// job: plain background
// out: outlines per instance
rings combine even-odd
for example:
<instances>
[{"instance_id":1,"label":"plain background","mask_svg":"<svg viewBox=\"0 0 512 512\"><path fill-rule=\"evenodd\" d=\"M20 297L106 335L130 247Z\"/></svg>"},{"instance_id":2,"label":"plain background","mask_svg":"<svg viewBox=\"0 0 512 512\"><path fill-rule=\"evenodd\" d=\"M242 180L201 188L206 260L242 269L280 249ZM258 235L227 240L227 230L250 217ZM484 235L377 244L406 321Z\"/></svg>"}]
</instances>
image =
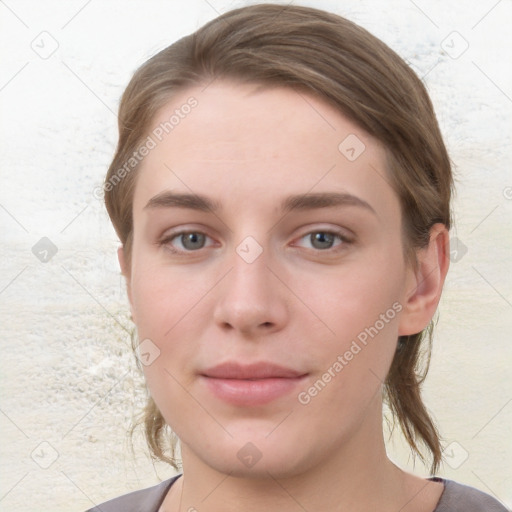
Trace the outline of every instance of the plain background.
<instances>
[{"instance_id":1,"label":"plain background","mask_svg":"<svg viewBox=\"0 0 512 512\"><path fill-rule=\"evenodd\" d=\"M0 130L2 139L0 205L0 327L2 391L0 398L1 458L0 511L80 511L116 495L153 484L174 474L172 468L150 462L139 435L132 455L127 433L133 416L144 402L144 387L129 348L131 327L125 292L115 256L118 243L103 206L92 192L101 184L117 141L116 113L120 96L135 69L153 54L228 9L249 4L224 0L162 1L122 0L24 1L0 1ZM512 342L512 181L511 168L512 74L510 64L512 1L370 1L293 2L325 8L355 21L386 42L412 65L429 89L455 169L457 184L455 203L454 252L441 306L430 373L424 387L425 402L440 426L444 441L446 462L438 474L481 489L512 507L511 384ZM390 457L411 471L427 476L424 466L410 457L401 437L395 436L389 443Z\"/></svg>"}]
</instances>

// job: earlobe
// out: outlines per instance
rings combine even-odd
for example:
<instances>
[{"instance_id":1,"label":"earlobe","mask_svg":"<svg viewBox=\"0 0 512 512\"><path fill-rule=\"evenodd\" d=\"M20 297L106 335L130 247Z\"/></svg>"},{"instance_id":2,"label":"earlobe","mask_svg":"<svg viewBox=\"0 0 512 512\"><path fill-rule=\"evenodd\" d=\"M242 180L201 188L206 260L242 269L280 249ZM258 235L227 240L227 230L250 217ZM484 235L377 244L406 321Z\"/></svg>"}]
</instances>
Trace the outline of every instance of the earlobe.
<instances>
[{"instance_id":1,"label":"earlobe","mask_svg":"<svg viewBox=\"0 0 512 512\"><path fill-rule=\"evenodd\" d=\"M404 308L400 319L399 330L399 336L412 335L420 332L428 325L436 310L440 299L445 279L449 266L449 232L443 224L437 223L430 229L430 239L428 247L422 249L417 252L418 265L415 270L411 269L411 278L407 281L409 289L405 290Z\"/></svg>"}]
</instances>

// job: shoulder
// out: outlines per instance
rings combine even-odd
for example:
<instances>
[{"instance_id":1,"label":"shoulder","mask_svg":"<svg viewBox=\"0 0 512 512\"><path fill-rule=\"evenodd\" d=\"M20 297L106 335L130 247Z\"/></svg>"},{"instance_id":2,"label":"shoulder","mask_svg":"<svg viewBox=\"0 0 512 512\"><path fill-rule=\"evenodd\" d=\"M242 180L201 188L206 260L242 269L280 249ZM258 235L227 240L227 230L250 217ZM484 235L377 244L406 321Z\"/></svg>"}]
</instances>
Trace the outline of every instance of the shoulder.
<instances>
[{"instance_id":1,"label":"shoulder","mask_svg":"<svg viewBox=\"0 0 512 512\"><path fill-rule=\"evenodd\" d=\"M437 478L434 480L443 482L445 487L437 506L434 512L509 512L507 508L497 500L488 494L470 486L464 485L451 480Z\"/></svg>"},{"instance_id":2,"label":"shoulder","mask_svg":"<svg viewBox=\"0 0 512 512\"><path fill-rule=\"evenodd\" d=\"M85 512L157 512L165 496L172 485L181 475L178 475L152 487L132 492L113 499L104 503L97 505Z\"/></svg>"}]
</instances>

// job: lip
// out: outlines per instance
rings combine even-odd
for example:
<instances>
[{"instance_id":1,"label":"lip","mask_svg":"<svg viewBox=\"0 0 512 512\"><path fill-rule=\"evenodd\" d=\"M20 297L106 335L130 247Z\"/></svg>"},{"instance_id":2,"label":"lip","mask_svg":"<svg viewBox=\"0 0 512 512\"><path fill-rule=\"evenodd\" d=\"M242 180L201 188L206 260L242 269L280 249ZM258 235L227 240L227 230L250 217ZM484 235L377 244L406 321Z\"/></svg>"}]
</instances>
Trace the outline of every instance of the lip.
<instances>
[{"instance_id":1,"label":"lip","mask_svg":"<svg viewBox=\"0 0 512 512\"><path fill-rule=\"evenodd\" d=\"M256 379L279 378L294 378L302 376L306 373L269 362L261 362L244 365L236 362L228 361L206 370L200 374L213 378L226 379Z\"/></svg>"},{"instance_id":2,"label":"lip","mask_svg":"<svg viewBox=\"0 0 512 512\"><path fill-rule=\"evenodd\" d=\"M268 362L262 362L245 365L234 362L226 362L201 372L201 378L211 393L216 397L227 403L238 406L254 406L266 404L293 391L306 378L307 373Z\"/></svg>"}]
</instances>

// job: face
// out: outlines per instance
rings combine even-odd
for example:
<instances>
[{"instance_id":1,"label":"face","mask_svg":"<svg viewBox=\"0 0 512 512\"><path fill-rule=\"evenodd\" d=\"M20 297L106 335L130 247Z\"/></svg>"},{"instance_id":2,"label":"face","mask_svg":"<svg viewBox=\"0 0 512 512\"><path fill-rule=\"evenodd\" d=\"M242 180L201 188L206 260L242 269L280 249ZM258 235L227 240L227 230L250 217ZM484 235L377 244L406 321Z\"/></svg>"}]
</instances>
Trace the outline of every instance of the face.
<instances>
[{"instance_id":1,"label":"face","mask_svg":"<svg viewBox=\"0 0 512 512\"><path fill-rule=\"evenodd\" d=\"M205 89L194 87L179 94L157 116L151 128L156 145L143 160L136 181L133 208L134 230L130 269L126 269L133 318L147 350L144 372L152 397L188 455L216 470L234 474L291 475L320 463L336 451L367 443L381 431L381 391L401 330L411 278L403 256L399 199L388 183L384 150L378 142L320 99L285 88L264 89L246 85L215 82ZM156 138L172 115L177 116L169 133Z\"/></svg>"}]
</instances>

